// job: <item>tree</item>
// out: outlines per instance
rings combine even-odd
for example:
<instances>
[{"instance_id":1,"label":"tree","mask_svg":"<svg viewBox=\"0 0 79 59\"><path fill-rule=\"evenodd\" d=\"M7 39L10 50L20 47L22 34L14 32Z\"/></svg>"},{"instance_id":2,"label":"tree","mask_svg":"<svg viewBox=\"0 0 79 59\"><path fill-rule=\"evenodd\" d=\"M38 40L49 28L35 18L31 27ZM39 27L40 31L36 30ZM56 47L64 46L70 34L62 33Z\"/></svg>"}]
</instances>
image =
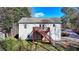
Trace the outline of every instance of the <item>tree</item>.
<instances>
[{"instance_id":1,"label":"tree","mask_svg":"<svg viewBox=\"0 0 79 59\"><path fill-rule=\"evenodd\" d=\"M12 26L13 28L13 24L17 23L22 17L30 17L30 11L29 13L28 8L24 7L19 8L21 7L3 7L1 8L0 9L0 24L3 29L4 30L6 31L4 32L9 34L11 31Z\"/></svg>"},{"instance_id":2,"label":"tree","mask_svg":"<svg viewBox=\"0 0 79 59\"><path fill-rule=\"evenodd\" d=\"M78 28L79 25L78 24L79 16L78 18L79 14L77 11L79 11L75 9L77 8L70 7L72 8L68 7L64 7L66 8L62 8L62 12L65 14L62 19L64 22L63 24L67 27L74 29L74 28Z\"/></svg>"}]
</instances>

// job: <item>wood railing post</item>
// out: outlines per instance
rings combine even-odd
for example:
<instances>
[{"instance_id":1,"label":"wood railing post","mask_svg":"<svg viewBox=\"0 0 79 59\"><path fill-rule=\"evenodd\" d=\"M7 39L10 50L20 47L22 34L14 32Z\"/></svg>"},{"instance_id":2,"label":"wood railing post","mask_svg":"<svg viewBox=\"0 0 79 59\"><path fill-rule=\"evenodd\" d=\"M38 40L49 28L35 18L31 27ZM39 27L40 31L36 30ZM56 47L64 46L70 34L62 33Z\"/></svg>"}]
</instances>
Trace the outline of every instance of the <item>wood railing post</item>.
<instances>
[{"instance_id":1,"label":"wood railing post","mask_svg":"<svg viewBox=\"0 0 79 59\"><path fill-rule=\"evenodd\" d=\"M34 28L33 26L33 31L32 38L32 42L34 45Z\"/></svg>"}]
</instances>

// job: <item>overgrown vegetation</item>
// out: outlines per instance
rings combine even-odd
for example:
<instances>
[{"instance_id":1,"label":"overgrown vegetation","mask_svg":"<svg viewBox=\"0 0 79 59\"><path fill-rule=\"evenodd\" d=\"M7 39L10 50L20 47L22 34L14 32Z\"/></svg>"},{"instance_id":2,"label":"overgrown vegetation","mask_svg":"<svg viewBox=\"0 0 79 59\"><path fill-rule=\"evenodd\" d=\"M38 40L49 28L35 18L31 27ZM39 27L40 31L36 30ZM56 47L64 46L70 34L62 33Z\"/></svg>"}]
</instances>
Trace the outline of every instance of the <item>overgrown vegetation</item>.
<instances>
[{"instance_id":1,"label":"overgrown vegetation","mask_svg":"<svg viewBox=\"0 0 79 59\"><path fill-rule=\"evenodd\" d=\"M39 43L35 42L34 44L30 41L22 40L20 39L18 40L12 37L7 37L5 40L1 41L0 42L1 47L6 51L34 51L38 49L37 44Z\"/></svg>"},{"instance_id":2,"label":"overgrown vegetation","mask_svg":"<svg viewBox=\"0 0 79 59\"><path fill-rule=\"evenodd\" d=\"M23 51L30 50L26 48L27 46L27 41L23 40L18 40L12 37L9 37L7 38L3 41L0 42L2 48L7 51Z\"/></svg>"},{"instance_id":3,"label":"overgrown vegetation","mask_svg":"<svg viewBox=\"0 0 79 59\"><path fill-rule=\"evenodd\" d=\"M62 11L65 15L62 17L62 24L63 24L65 28L78 29L79 29L79 9L76 7L64 7L63 6Z\"/></svg>"},{"instance_id":4,"label":"overgrown vegetation","mask_svg":"<svg viewBox=\"0 0 79 59\"><path fill-rule=\"evenodd\" d=\"M40 42L35 41L33 44L31 41L22 40L18 40L12 37L7 37L4 41L0 41L1 48L5 51L53 51L51 50L56 51L56 50L51 44L47 44Z\"/></svg>"},{"instance_id":5,"label":"overgrown vegetation","mask_svg":"<svg viewBox=\"0 0 79 59\"><path fill-rule=\"evenodd\" d=\"M4 41L0 41L0 48L4 49L0 51L66 51L64 50L68 51L75 50L77 49L72 47L65 48L59 44L55 43L57 44L54 46L50 44L46 43L39 42L35 41L33 44L31 41L19 40L16 39L12 37L10 37L6 38ZM72 50L72 48L73 48L73 49Z\"/></svg>"},{"instance_id":6,"label":"overgrown vegetation","mask_svg":"<svg viewBox=\"0 0 79 59\"><path fill-rule=\"evenodd\" d=\"M0 10L0 25L3 30L5 33L6 34L7 33L9 35L14 24L18 22L22 17L30 17L30 12L29 12L27 7L1 7Z\"/></svg>"}]
</instances>

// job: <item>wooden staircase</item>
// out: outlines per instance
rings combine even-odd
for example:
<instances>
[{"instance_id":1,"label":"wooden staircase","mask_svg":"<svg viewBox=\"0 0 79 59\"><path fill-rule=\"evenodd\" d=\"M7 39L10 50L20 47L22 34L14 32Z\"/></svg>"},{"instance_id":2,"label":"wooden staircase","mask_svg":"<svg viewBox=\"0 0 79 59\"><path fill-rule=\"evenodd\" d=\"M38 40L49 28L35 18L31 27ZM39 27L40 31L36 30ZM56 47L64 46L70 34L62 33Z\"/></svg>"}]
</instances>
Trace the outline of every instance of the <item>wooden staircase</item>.
<instances>
[{"instance_id":1,"label":"wooden staircase","mask_svg":"<svg viewBox=\"0 0 79 59\"><path fill-rule=\"evenodd\" d=\"M50 35L47 35L47 32L43 31L38 31L40 30L36 31L41 34L43 37L44 38L45 38L44 42L46 42L46 40L48 40L50 44L51 43L53 46L53 40Z\"/></svg>"},{"instance_id":2,"label":"wooden staircase","mask_svg":"<svg viewBox=\"0 0 79 59\"><path fill-rule=\"evenodd\" d=\"M48 27L43 28L39 27L33 27L33 32L37 32L41 35L43 36L44 40L45 43L46 41L46 40L53 45L55 45L55 43L53 39L51 38L50 33L48 36L47 33L50 32L50 28ZM33 40L34 42L34 37Z\"/></svg>"}]
</instances>

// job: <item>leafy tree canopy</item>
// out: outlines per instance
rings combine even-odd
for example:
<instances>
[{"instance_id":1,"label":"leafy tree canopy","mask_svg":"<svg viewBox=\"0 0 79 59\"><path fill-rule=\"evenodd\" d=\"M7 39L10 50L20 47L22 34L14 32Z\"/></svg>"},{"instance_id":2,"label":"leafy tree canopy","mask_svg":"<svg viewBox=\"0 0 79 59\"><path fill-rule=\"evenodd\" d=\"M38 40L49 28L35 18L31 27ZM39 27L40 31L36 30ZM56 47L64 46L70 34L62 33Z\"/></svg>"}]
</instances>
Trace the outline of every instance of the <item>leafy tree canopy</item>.
<instances>
[{"instance_id":1,"label":"leafy tree canopy","mask_svg":"<svg viewBox=\"0 0 79 59\"><path fill-rule=\"evenodd\" d=\"M9 32L13 24L13 23L17 23L22 17L30 17L30 11L29 13L28 8L24 7L1 7L0 10L0 24L4 30L5 29L8 33Z\"/></svg>"}]
</instances>

